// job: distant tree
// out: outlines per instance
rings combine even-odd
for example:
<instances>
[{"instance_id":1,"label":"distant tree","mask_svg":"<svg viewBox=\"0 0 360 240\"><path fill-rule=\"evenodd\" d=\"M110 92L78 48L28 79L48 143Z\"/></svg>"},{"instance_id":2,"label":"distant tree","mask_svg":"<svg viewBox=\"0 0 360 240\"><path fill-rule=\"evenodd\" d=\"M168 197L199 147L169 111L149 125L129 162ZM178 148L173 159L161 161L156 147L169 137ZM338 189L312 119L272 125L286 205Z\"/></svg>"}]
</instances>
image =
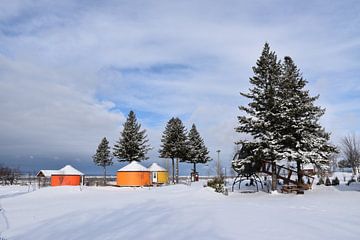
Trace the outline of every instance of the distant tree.
<instances>
[{"instance_id":1,"label":"distant tree","mask_svg":"<svg viewBox=\"0 0 360 240\"><path fill-rule=\"evenodd\" d=\"M356 133L352 133L342 138L341 143L341 148L343 156L347 162L347 165L353 169L353 174L356 175L359 173L360 161L360 141L355 134Z\"/></svg>"},{"instance_id":2,"label":"distant tree","mask_svg":"<svg viewBox=\"0 0 360 240\"><path fill-rule=\"evenodd\" d=\"M146 130L141 130L141 124L137 123L136 114L132 111L130 111L126 121L123 125L123 130L119 139L114 146L113 151L113 155L119 159L117 160L121 162L124 161L139 161L148 159L146 156L147 152L151 149L148 143L148 139L146 134Z\"/></svg>"},{"instance_id":3,"label":"distant tree","mask_svg":"<svg viewBox=\"0 0 360 240\"><path fill-rule=\"evenodd\" d=\"M161 146L159 150L160 158L170 158L172 161L172 180L175 184L175 175L174 162L176 158L176 183L178 183L179 169L178 164L179 160L186 160L187 156L187 141L186 130L182 122L179 118L172 117L168 122L162 136L161 141Z\"/></svg>"},{"instance_id":4,"label":"distant tree","mask_svg":"<svg viewBox=\"0 0 360 240\"><path fill-rule=\"evenodd\" d=\"M104 185L106 185L106 167L112 165L113 163L108 140L104 137L98 146L96 153L92 156L94 163L98 166L99 166L103 167L104 173Z\"/></svg>"},{"instance_id":5,"label":"distant tree","mask_svg":"<svg viewBox=\"0 0 360 240\"><path fill-rule=\"evenodd\" d=\"M196 164L201 163L207 163L210 159L209 155L208 157L209 152L206 147L204 142L196 128L195 124L193 124L192 127L189 132L187 144L188 144L187 162L192 163L194 167L192 171L196 172Z\"/></svg>"},{"instance_id":6,"label":"distant tree","mask_svg":"<svg viewBox=\"0 0 360 240\"><path fill-rule=\"evenodd\" d=\"M349 161L347 160L340 160L338 163L338 167L341 168L351 168L351 165Z\"/></svg>"},{"instance_id":7,"label":"distant tree","mask_svg":"<svg viewBox=\"0 0 360 240\"><path fill-rule=\"evenodd\" d=\"M1 163L0 166L0 179L2 184L5 185L9 184L11 185L16 184L17 181L20 177L21 173L19 169L17 168L11 168L4 166Z\"/></svg>"}]
</instances>

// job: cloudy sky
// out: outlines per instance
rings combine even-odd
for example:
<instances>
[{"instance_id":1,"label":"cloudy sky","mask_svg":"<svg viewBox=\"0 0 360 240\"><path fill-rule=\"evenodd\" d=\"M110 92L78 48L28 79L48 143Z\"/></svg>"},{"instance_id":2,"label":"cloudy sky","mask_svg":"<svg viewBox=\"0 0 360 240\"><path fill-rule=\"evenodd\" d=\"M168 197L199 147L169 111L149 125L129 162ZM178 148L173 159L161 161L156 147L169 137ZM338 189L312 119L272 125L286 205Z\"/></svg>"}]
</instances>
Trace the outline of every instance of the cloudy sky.
<instances>
[{"instance_id":1,"label":"cloudy sky","mask_svg":"<svg viewBox=\"0 0 360 240\"><path fill-rule=\"evenodd\" d=\"M324 127L332 133L332 142L338 143L340 138L350 132L360 132L360 1L355 1L138 1L134 0L124 1L10 1L2 0L0 10L0 162L29 171L47 168L59 168L69 163L88 173L94 173L101 170L93 165L91 158L102 137L106 136L112 144L117 140L125 118L131 108L135 111L143 127L147 130L153 149L149 154L150 160L157 160L161 134L167 121L174 116L180 117L188 128L195 122L208 147L212 158L217 159L216 150L221 149L220 158L228 162L233 154L234 141L242 137L233 130L237 126L238 106L247 102L238 93L249 88L248 80L252 73L251 68L260 54L264 43L269 42L280 58L290 55L302 71L305 78L309 81L308 88L313 95L321 94L317 104L328 109L321 121ZM117 163L112 169L120 167Z\"/></svg>"}]
</instances>

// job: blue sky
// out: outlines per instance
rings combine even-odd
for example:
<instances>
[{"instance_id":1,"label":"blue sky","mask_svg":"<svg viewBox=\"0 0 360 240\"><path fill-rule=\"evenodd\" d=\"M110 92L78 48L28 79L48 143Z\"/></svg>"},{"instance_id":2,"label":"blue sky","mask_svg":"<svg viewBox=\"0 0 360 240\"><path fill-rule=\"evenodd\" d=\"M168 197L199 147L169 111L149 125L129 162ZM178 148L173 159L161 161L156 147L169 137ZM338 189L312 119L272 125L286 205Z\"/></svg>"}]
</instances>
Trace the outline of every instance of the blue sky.
<instances>
[{"instance_id":1,"label":"blue sky","mask_svg":"<svg viewBox=\"0 0 360 240\"><path fill-rule=\"evenodd\" d=\"M59 168L65 164L70 163L87 172L101 171L92 165L91 157L101 139L105 135L113 144L119 136L122 124L129 110L134 110L143 126L147 130L153 150L149 153L150 161L157 161L161 134L168 119L174 116L180 117L188 128L195 122L209 149L212 157L216 159L216 150L221 149L221 157L226 163L231 159L235 141L243 137L233 131L237 124L238 106L246 102L238 93L247 90L252 73L251 69L261 52L264 43L268 41L280 59L289 54L302 71L305 78L309 81L308 88L313 95L321 94L317 103L328 110L321 120L324 127L332 133L332 142L338 144L341 137L350 132L360 133L360 67L360 3L355 1L30 1L3 1L0 11L0 162L28 171L43 168ZM112 169L120 167L117 163Z\"/></svg>"}]
</instances>

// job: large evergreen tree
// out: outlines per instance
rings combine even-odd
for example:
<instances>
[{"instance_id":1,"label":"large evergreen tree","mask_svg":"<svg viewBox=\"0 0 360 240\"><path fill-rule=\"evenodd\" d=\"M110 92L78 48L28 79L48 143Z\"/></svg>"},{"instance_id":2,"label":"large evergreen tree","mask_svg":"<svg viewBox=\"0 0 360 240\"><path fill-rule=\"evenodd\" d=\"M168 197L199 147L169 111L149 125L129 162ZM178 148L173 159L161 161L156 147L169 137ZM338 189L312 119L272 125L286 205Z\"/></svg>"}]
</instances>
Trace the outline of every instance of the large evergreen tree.
<instances>
[{"instance_id":1,"label":"large evergreen tree","mask_svg":"<svg viewBox=\"0 0 360 240\"><path fill-rule=\"evenodd\" d=\"M272 189L275 190L276 186L276 165L275 161L281 159L281 156L278 151L280 149L279 142L279 133L278 129L281 124L280 119L280 115L281 115L279 106L281 103L278 95L279 91L278 88L281 75L281 65L277 58L276 52L270 51L269 43L266 43L260 57L253 68L254 76L249 79L252 86L248 93L242 93L240 94L250 100L248 106L240 106L239 109L247 114L238 117L239 125L236 129L237 132L249 134L253 137L252 147L255 154L259 151L265 160L272 161ZM238 142L244 145L249 144L245 141Z\"/></svg>"},{"instance_id":2,"label":"large evergreen tree","mask_svg":"<svg viewBox=\"0 0 360 240\"><path fill-rule=\"evenodd\" d=\"M319 122L320 117L325 113L325 109L315 105L315 101L318 99L319 95L312 97L305 88L307 82L302 76L298 68L290 57L285 57L282 66L282 76L279 85L279 93L282 104L280 107L282 113L281 118L280 142L282 146L281 152L283 157L291 161L295 161L297 165L298 179L300 184L302 181L302 173L301 168L302 164L311 163L315 164L319 169L324 169L329 166L328 162L332 154L336 152L336 148L328 143L330 136L321 126Z\"/></svg>"},{"instance_id":3,"label":"large evergreen tree","mask_svg":"<svg viewBox=\"0 0 360 240\"><path fill-rule=\"evenodd\" d=\"M330 136L319 123L319 119L323 115L325 110L320 107L315 105L318 96L312 97L304 88L307 82L303 77L290 57L285 57L283 65L278 61L275 53L270 51L269 45L265 44L262 54L253 69L254 75L250 80L252 87L248 93L240 93L251 101L247 106L241 106L240 110L244 111L246 115L238 117L239 121L239 126L236 130L239 132L249 134L253 137L253 141L240 141L243 147L252 149L251 153L233 162L234 167L249 163L254 160L254 156L261 156L262 159L272 161L272 190L276 189L276 161L286 159L297 162L298 182L302 183L302 175L301 166L305 163L313 163L320 168L326 168L328 165L329 158L337 149L328 143Z\"/></svg>"},{"instance_id":4,"label":"large evergreen tree","mask_svg":"<svg viewBox=\"0 0 360 240\"><path fill-rule=\"evenodd\" d=\"M118 158L119 161L139 161L147 159L146 154L151 149L148 143L148 139L146 134L146 130L141 130L141 124L137 123L136 114L131 110L128 115L127 119L123 126L123 130L119 139L114 146L113 151L113 155Z\"/></svg>"},{"instance_id":5,"label":"large evergreen tree","mask_svg":"<svg viewBox=\"0 0 360 240\"><path fill-rule=\"evenodd\" d=\"M186 140L187 142L186 130L182 122L179 118L172 117L168 122L162 136L161 143L162 143L159 151L160 155L160 158L170 158L172 161L172 180L175 184L175 175L174 162L176 158L176 183L178 183L179 168L178 165L179 160L185 160L187 155L187 145Z\"/></svg>"},{"instance_id":6,"label":"large evergreen tree","mask_svg":"<svg viewBox=\"0 0 360 240\"><path fill-rule=\"evenodd\" d=\"M199 163L205 163L209 161L210 157L208 156L209 152L206 147L203 140L200 135L196 128L195 124L193 124L192 127L189 132L188 137L188 148L187 159L186 161L193 164L194 168L193 169L194 172L196 172L196 164Z\"/></svg>"},{"instance_id":7,"label":"large evergreen tree","mask_svg":"<svg viewBox=\"0 0 360 240\"><path fill-rule=\"evenodd\" d=\"M106 185L106 167L112 165L113 163L108 140L104 137L101 142L98 146L96 153L92 156L94 163L98 166L99 166L103 167L104 171L104 185Z\"/></svg>"}]
</instances>

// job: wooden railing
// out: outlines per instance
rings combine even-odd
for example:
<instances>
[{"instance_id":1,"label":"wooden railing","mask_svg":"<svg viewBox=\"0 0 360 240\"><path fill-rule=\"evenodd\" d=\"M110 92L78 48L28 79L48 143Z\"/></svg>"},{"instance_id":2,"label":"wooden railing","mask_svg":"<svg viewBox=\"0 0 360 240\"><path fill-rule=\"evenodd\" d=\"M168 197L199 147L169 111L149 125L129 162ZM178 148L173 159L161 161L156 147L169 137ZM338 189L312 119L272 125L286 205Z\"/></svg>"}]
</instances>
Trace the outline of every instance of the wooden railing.
<instances>
[{"instance_id":1,"label":"wooden railing","mask_svg":"<svg viewBox=\"0 0 360 240\"><path fill-rule=\"evenodd\" d=\"M276 164L276 173L277 179L279 179L283 180L285 185L293 184L295 185L299 185L297 177L298 177L298 173L296 170L283 166ZM302 187L305 189L311 189L312 185L314 181L314 177L306 174L302 173L303 181ZM266 173L264 174L272 175L271 168L273 162L269 161L263 161L262 163L261 172ZM306 181L303 179L306 178Z\"/></svg>"}]
</instances>

